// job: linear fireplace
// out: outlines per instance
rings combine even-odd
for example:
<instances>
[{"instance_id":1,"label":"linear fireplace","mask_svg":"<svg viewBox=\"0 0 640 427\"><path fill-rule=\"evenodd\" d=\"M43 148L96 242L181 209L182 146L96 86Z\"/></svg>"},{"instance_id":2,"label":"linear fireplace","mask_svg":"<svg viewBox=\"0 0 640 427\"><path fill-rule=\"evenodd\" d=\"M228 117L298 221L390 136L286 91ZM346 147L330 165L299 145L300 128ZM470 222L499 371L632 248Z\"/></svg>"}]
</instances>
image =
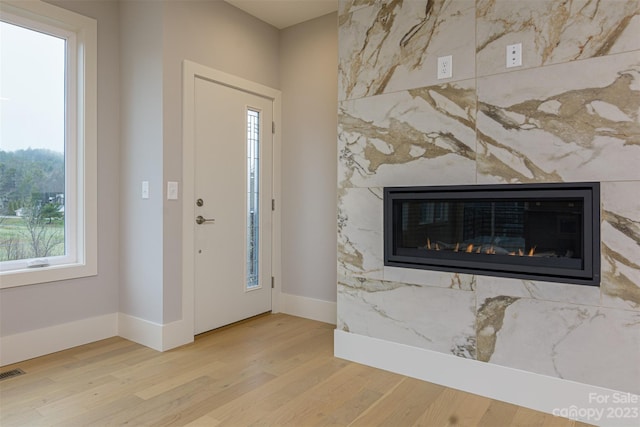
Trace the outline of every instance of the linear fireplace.
<instances>
[{"instance_id":1,"label":"linear fireplace","mask_svg":"<svg viewBox=\"0 0 640 427\"><path fill-rule=\"evenodd\" d=\"M387 266L403 267L591 285L599 286L600 280L600 208L599 183L561 183L557 184L513 184L461 186L415 187L389 187L384 189L384 261Z\"/></svg>"}]
</instances>

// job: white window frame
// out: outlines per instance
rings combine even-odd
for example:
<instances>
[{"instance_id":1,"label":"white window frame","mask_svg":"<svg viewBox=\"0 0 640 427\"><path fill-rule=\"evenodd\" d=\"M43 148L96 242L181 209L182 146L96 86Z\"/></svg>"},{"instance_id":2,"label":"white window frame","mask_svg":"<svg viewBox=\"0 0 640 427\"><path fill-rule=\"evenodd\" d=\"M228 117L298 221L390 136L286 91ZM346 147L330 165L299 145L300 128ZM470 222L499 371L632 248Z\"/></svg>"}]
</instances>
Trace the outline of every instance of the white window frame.
<instances>
[{"instance_id":1,"label":"white window frame","mask_svg":"<svg viewBox=\"0 0 640 427\"><path fill-rule=\"evenodd\" d=\"M0 20L66 39L67 43L65 105L65 244L67 248L65 256L48 258L50 266L29 269L23 260L4 262L0 274L0 289L97 275L97 24L95 20L40 1L24 1L2 0L0 4Z\"/></svg>"}]
</instances>

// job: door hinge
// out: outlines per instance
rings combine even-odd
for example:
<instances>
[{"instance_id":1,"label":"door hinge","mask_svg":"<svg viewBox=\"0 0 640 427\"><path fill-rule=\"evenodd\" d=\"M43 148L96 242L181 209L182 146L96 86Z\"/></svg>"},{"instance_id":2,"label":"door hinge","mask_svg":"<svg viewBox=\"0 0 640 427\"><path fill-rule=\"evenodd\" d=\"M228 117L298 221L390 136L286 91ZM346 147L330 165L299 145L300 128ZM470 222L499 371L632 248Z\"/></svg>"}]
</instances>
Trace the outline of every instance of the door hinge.
<instances>
[{"instance_id":1,"label":"door hinge","mask_svg":"<svg viewBox=\"0 0 640 427\"><path fill-rule=\"evenodd\" d=\"M275 286L275 280L273 276L271 278L271 288L273 289Z\"/></svg>"},{"instance_id":2,"label":"door hinge","mask_svg":"<svg viewBox=\"0 0 640 427\"><path fill-rule=\"evenodd\" d=\"M272 121L272 133L275 134L276 132L276 126L274 121Z\"/></svg>"},{"instance_id":3,"label":"door hinge","mask_svg":"<svg viewBox=\"0 0 640 427\"><path fill-rule=\"evenodd\" d=\"M275 199L272 199L272 211L275 211L275 207L276 203L275 204Z\"/></svg>"}]
</instances>

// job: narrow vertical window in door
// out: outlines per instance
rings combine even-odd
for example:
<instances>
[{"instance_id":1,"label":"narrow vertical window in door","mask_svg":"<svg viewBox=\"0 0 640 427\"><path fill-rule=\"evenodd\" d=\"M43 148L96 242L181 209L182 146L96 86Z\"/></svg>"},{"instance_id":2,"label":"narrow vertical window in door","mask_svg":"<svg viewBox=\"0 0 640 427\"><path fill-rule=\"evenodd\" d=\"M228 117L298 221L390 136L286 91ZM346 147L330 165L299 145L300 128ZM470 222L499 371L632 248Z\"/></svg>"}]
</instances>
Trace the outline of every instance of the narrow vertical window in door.
<instances>
[{"instance_id":1,"label":"narrow vertical window in door","mask_svg":"<svg viewBox=\"0 0 640 427\"><path fill-rule=\"evenodd\" d=\"M247 111L247 245L246 249L247 259L247 279L246 286L247 290L255 289L260 287L259 280L259 182L260 175L259 164L260 140L260 112L249 109Z\"/></svg>"}]
</instances>

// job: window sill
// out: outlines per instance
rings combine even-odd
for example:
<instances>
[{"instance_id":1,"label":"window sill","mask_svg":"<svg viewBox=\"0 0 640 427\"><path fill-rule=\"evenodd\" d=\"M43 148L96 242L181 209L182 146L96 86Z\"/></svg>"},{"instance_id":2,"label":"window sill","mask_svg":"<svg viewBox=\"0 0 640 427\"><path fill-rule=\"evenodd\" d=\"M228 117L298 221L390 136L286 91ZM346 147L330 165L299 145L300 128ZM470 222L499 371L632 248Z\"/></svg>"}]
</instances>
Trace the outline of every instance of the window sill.
<instances>
[{"instance_id":1,"label":"window sill","mask_svg":"<svg viewBox=\"0 0 640 427\"><path fill-rule=\"evenodd\" d=\"M25 269L0 272L0 289L4 289L16 287L58 281L93 276L97 276L97 267L94 262L86 264L69 264L48 266L35 269Z\"/></svg>"}]
</instances>

